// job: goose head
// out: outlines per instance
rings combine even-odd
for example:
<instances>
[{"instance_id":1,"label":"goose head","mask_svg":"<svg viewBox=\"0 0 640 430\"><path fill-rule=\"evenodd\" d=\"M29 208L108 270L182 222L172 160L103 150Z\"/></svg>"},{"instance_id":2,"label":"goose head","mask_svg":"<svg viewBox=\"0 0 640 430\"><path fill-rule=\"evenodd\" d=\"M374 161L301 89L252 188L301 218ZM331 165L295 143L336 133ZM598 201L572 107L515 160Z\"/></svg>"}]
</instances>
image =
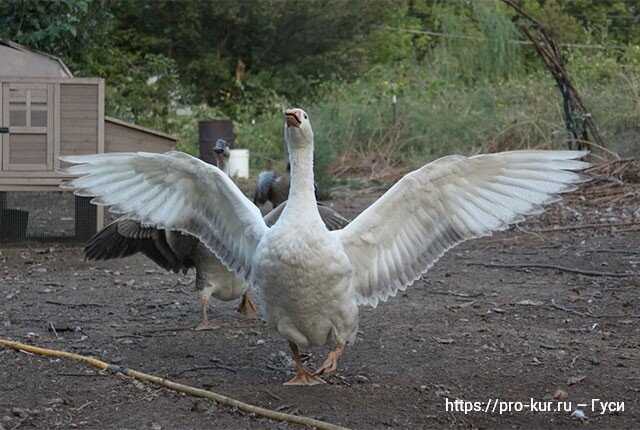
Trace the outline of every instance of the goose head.
<instances>
[{"instance_id":1,"label":"goose head","mask_svg":"<svg viewBox=\"0 0 640 430\"><path fill-rule=\"evenodd\" d=\"M225 162L225 158L229 156L229 145L225 139L220 138L215 142L213 150L215 154L217 168L224 169Z\"/></svg>"},{"instance_id":2,"label":"goose head","mask_svg":"<svg viewBox=\"0 0 640 430\"><path fill-rule=\"evenodd\" d=\"M287 144L296 148L300 148L313 145L313 133L308 115L304 110L297 108L285 110L285 129L284 127L285 140Z\"/></svg>"}]
</instances>

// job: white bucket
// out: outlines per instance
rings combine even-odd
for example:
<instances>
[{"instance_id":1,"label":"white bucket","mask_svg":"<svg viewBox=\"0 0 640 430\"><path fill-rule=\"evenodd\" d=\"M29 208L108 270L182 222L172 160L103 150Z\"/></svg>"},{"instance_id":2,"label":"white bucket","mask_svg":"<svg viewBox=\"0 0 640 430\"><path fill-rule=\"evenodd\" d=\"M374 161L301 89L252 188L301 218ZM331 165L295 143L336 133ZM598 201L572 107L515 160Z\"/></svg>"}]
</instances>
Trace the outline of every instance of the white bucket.
<instances>
[{"instance_id":1,"label":"white bucket","mask_svg":"<svg viewBox=\"0 0 640 430\"><path fill-rule=\"evenodd\" d=\"M236 177L245 179L249 178L249 149L230 149L230 155L228 163L229 167L229 175L232 177Z\"/></svg>"}]
</instances>

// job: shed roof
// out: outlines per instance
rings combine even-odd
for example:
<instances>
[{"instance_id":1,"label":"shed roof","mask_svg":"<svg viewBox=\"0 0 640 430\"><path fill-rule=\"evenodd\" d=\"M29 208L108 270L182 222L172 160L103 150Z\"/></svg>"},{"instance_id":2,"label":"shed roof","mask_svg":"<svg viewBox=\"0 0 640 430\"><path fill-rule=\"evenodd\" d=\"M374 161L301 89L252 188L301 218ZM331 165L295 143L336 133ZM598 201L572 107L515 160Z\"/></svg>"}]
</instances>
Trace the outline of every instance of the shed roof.
<instances>
[{"instance_id":1,"label":"shed roof","mask_svg":"<svg viewBox=\"0 0 640 430\"><path fill-rule=\"evenodd\" d=\"M0 39L0 58L4 59L0 63L0 77L32 77L36 78L53 77L66 77L70 78L74 76L61 59L57 57L31 49L11 41Z\"/></svg>"},{"instance_id":2,"label":"shed roof","mask_svg":"<svg viewBox=\"0 0 640 430\"><path fill-rule=\"evenodd\" d=\"M174 136L152 129L141 126L111 117L105 116L105 121L120 125L126 127L133 129L160 137L177 142L178 139Z\"/></svg>"}]
</instances>

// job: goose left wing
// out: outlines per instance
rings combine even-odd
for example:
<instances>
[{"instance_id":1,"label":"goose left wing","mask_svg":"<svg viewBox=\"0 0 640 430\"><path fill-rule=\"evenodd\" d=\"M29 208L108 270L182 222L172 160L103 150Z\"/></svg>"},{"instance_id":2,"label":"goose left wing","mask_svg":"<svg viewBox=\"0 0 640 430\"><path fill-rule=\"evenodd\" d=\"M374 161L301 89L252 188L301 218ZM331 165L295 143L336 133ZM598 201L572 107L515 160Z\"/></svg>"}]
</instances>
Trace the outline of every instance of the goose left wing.
<instances>
[{"instance_id":1,"label":"goose left wing","mask_svg":"<svg viewBox=\"0 0 640 430\"><path fill-rule=\"evenodd\" d=\"M268 229L259 210L220 169L181 152L174 151L163 154L147 153L119 153L61 157L62 161L75 164L66 170L71 176L79 176L63 186L73 189L77 195L94 196L93 203L111 206L111 210L148 226L187 233L196 237L222 261L224 265L243 279L248 281L254 252L262 236Z\"/></svg>"},{"instance_id":2,"label":"goose left wing","mask_svg":"<svg viewBox=\"0 0 640 430\"><path fill-rule=\"evenodd\" d=\"M557 194L573 189L585 177L575 172L586 168L590 164L577 160L585 155L585 151L514 151L468 157L452 156L442 158L406 175L345 228L335 232L353 266L352 282L358 303L374 306L403 290L431 267L446 251L465 240L488 235L541 210L541 206L553 201Z\"/></svg>"}]
</instances>

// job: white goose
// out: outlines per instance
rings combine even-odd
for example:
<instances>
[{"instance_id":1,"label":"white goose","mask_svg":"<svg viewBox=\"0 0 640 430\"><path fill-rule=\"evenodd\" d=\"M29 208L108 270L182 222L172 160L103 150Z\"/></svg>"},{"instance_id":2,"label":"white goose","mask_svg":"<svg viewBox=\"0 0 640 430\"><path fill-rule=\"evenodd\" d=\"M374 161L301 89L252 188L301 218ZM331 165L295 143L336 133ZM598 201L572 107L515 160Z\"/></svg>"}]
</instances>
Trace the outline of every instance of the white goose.
<instances>
[{"instance_id":1,"label":"white goose","mask_svg":"<svg viewBox=\"0 0 640 430\"><path fill-rule=\"evenodd\" d=\"M146 224L193 234L217 255L223 263L256 289L268 323L289 341L296 366L296 376L286 384L309 385L321 383L320 375L334 371L347 343L355 340L358 324L358 306L364 304L374 306L403 290L425 272L449 249L465 240L487 235L540 210L542 205L555 200L557 194L571 189L584 178L575 172L589 165L576 159L585 156L585 151L517 151L468 157L452 156L444 157L408 174L345 228L331 232L322 223L315 201L313 167L313 134L308 116L302 109L292 109L285 112L285 139L289 150L291 166L291 188L288 203L278 222L269 229L258 210L220 170L186 154L175 152L164 154L130 153L64 157L64 161L80 165L67 169L70 174L82 176L70 182L77 194L98 196L95 200ZM298 347L320 346L330 342L336 347L314 374L303 368Z\"/></svg>"},{"instance_id":2,"label":"white goose","mask_svg":"<svg viewBox=\"0 0 640 430\"><path fill-rule=\"evenodd\" d=\"M202 320L195 330L206 330L218 328L220 323L211 321L208 317L209 300L212 296L220 301L228 301L242 298L238 311L248 317L256 317L256 308L249 295L245 284L241 282L219 262L218 258L201 242L192 236L174 231L147 226L124 216L114 221L90 239L85 248L85 257L89 260L106 260L127 257L140 252L165 269L176 272L185 271L193 267L196 273L195 287L199 291L202 313ZM330 207L319 203L318 208L321 217L329 230L341 229L349 222ZM216 166L228 175L228 165L229 149L226 141L219 139L215 145ZM288 190L284 196L281 189L278 194L278 205L264 217L265 225L270 226L276 222L285 207Z\"/></svg>"}]
</instances>

